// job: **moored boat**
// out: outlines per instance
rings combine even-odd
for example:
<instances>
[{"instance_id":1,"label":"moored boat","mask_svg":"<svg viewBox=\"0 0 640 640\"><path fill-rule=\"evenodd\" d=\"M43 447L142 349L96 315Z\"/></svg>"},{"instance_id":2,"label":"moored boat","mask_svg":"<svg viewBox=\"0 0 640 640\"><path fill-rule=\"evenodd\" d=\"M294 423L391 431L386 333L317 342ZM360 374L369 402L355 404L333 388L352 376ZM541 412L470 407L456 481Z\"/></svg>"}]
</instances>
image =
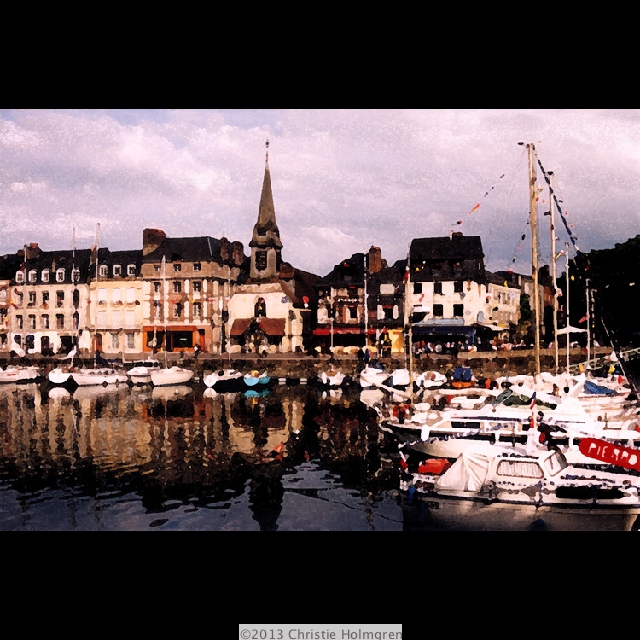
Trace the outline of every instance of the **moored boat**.
<instances>
[{"instance_id":1,"label":"moored boat","mask_svg":"<svg viewBox=\"0 0 640 640\"><path fill-rule=\"evenodd\" d=\"M159 370L162 366L159 360L152 358L146 358L148 359L135 361L132 368L128 370L127 375L130 382L135 385L147 384L151 384L151 372L154 370Z\"/></svg>"},{"instance_id":2,"label":"moored boat","mask_svg":"<svg viewBox=\"0 0 640 640\"><path fill-rule=\"evenodd\" d=\"M127 383L128 378L125 372L111 368L81 368L72 370L70 377L78 386L107 386L111 384L116 385Z\"/></svg>"},{"instance_id":3,"label":"moored boat","mask_svg":"<svg viewBox=\"0 0 640 640\"><path fill-rule=\"evenodd\" d=\"M412 458L403 453L401 459L400 490L407 495L409 503L416 499L426 507L426 519L435 527L460 530L525 530L537 526L549 530L567 531L588 530L630 530L638 528L637 522L640 515L640 476L600 469L583 469L570 465L560 451L529 452L526 447L478 444L465 450L451 465L451 460Z\"/></svg>"},{"instance_id":4,"label":"moored boat","mask_svg":"<svg viewBox=\"0 0 640 640\"><path fill-rule=\"evenodd\" d=\"M173 366L169 368L152 369L150 374L151 378L151 383L155 386L182 385L191 381L194 375L194 371L177 366Z\"/></svg>"},{"instance_id":5,"label":"moored boat","mask_svg":"<svg viewBox=\"0 0 640 640\"><path fill-rule=\"evenodd\" d=\"M8 365L4 370L0 370L0 383L22 383L33 382L40 377L40 369L36 366L29 365L27 366L20 365L16 366L12 365Z\"/></svg>"},{"instance_id":6,"label":"moored boat","mask_svg":"<svg viewBox=\"0 0 640 640\"><path fill-rule=\"evenodd\" d=\"M210 374L205 375L202 379L207 388L213 388L218 391L222 392L227 391L241 390L245 388L243 374L235 369L231 368L227 368L227 369L215 370Z\"/></svg>"},{"instance_id":7,"label":"moored boat","mask_svg":"<svg viewBox=\"0 0 640 640\"><path fill-rule=\"evenodd\" d=\"M258 387L264 387L268 385L271 381L271 377L265 372L261 373L257 370L253 370L249 373L244 375L243 379L247 387L251 389Z\"/></svg>"}]
</instances>

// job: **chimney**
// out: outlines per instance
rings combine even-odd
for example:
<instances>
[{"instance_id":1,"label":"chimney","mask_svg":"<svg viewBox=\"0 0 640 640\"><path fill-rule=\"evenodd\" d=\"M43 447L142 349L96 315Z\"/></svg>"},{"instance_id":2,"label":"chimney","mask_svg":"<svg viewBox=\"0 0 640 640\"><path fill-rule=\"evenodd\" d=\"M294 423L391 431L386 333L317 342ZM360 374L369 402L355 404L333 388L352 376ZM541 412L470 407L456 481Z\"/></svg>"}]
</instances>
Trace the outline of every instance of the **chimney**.
<instances>
[{"instance_id":1,"label":"chimney","mask_svg":"<svg viewBox=\"0 0 640 640\"><path fill-rule=\"evenodd\" d=\"M166 235L164 231L157 229L145 229L143 232L143 257L149 254L159 247L166 238Z\"/></svg>"},{"instance_id":2,"label":"chimney","mask_svg":"<svg viewBox=\"0 0 640 640\"><path fill-rule=\"evenodd\" d=\"M369 250L368 263L368 267L369 273L374 273L378 272L382 268L381 249L378 247L371 246Z\"/></svg>"},{"instance_id":3,"label":"chimney","mask_svg":"<svg viewBox=\"0 0 640 640\"><path fill-rule=\"evenodd\" d=\"M240 266L243 264L245 256L244 253L244 248L243 244L239 241L234 241L232 244L232 260L235 265Z\"/></svg>"}]
</instances>

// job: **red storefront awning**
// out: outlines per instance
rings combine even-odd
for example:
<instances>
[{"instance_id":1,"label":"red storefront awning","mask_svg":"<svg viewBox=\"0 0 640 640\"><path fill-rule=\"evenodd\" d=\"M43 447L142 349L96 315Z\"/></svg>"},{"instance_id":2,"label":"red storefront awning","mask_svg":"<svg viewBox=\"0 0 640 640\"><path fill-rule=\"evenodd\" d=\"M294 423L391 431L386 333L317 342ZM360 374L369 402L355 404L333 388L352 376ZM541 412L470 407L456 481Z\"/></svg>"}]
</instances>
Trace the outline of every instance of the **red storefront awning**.
<instances>
[{"instance_id":1,"label":"red storefront awning","mask_svg":"<svg viewBox=\"0 0 640 640\"><path fill-rule=\"evenodd\" d=\"M355 334L364 335L364 328L351 327L347 328L339 327L341 328L333 328L333 335L342 335ZM317 328L313 331L313 335L322 335L327 336L331 334L331 328L319 327L321 328ZM375 335L377 330L369 328L367 332L369 336L370 335Z\"/></svg>"}]
</instances>

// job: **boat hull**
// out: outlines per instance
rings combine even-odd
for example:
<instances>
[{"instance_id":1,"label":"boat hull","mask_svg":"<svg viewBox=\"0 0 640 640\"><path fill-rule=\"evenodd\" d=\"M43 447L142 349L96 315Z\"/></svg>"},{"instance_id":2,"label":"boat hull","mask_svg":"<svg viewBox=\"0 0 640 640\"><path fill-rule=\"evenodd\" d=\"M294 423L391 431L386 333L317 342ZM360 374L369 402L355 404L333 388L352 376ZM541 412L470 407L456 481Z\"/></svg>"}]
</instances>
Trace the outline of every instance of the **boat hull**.
<instances>
[{"instance_id":1,"label":"boat hull","mask_svg":"<svg viewBox=\"0 0 640 640\"><path fill-rule=\"evenodd\" d=\"M434 529L452 531L523 531L535 529L554 531L625 531L636 530L640 508L603 507L599 508L526 504L513 504L501 502L488 503L480 500L472 500L426 496L414 496L411 504L404 505L405 519L419 519L425 527Z\"/></svg>"},{"instance_id":2,"label":"boat hull","mask_svg":"<svg viewBox=\"0 0 640 640\"><path fill-rule=\"evenodd\" d=\"M176 367L172 367L172 368L155 371L150 374L151 378L151 383L155 386L182 385L191 381L194 375L193 371Z\"/></svg>"}]
</instances>

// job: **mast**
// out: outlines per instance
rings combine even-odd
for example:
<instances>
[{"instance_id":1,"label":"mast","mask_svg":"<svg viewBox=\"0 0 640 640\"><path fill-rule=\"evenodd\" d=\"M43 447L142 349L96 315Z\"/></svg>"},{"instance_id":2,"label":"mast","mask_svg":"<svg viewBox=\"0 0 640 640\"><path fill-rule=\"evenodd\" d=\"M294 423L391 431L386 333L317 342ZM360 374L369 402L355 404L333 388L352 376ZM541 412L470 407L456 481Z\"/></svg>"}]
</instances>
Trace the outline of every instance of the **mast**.
<instances>
[{"instance_id":1,"label":"mast","mask_svg":"<svg viewBox=\"0 0 640 640\"><path fill-rule=\"evenodd\" d=\"M567 330L568 332L570 326L569 303L569 244L565 242L566 260L566 322ZM570 360L570 333L567 332L566 339L566 375L569 376Z\"/></svg>"},{"instance_id":2,"label":"mast","mask_svg":"<svg viewBox=\"0 0 640 640\"><path fill-rule=\"evenodd\" d=\"M550 170L548 174L550 182L550 210L549 212L550 218L551 274L553 285L553 325L554 345L555 367L555 374L558 375L559 362L557 313L557 287L556 280L557 278L555 240L556 240L554 216L554 191L553 186L554 174Z\"/></svg>"},{"instance_id":3,"label":"mast","mask_svg":"<svg viewBox=\"0 0 640 640\"><path fill-rule=\"evenodd\" d=\"M540 374L540 335L539 290L538 255L537 202L536 183L537 175L534 163L534 158L535 148L532 143L527 144L529 163L530 208L531 221L532 241L532 258L533 286L534 290L533 294L535 327L535 366L536 374Z\"/></svg>"},{"instance_id":4,"label":"mast","mask_svg":"<svg viewBox=\"0 0 640 640\"><path fill-rule=\"evenodd\" d=\"M410 403L413 404L413 353L411 312L413 307L412 304L412 287L410 286L411 280L410 251L410 244L407 256L407 261L405 287L405 327L408 323L408 334L409 338L408 342L409 358L409 379ZM406 351L405 353L405 363L406 361Z\"/></svg>"},{"instance_id":5,"label":"mast","mask_svg":"<svg viewBox=\"0 0 640 640\"><path fill-rule=\"evenodd\" d=\"M587 333L587 361L585 369L587 369L590 367L591 353L591 347L590 314L590 290L589 285L590 281L589 278L586 278L586 311Z\"/></svg>"},{"instance_id":6,"label":"mast","mask_svg":"<svg viewBox=\"0 0 640 640\"><path fill-rule=\"evenodd\" d=\"M164 346L164 358L165 370L167 367L167 327L166 320L168 309L165 309L165 304L168 297L166 281L166 256L163 255L162 262L163 291L163 307L164 337L163 336Z\"/></svg>"},{"instance_id":7,"label":"mast","mask_svg":"<svg viewBox=\"0 0 640 640\"><path fill-rule=\"evenodd\" d=\"M364 281L364 342L365 349L368 347L368 297L367 290L368 260L368 254L364 253L363 257L364 265L363 275Z\"/></svg>"}]
</instances>

